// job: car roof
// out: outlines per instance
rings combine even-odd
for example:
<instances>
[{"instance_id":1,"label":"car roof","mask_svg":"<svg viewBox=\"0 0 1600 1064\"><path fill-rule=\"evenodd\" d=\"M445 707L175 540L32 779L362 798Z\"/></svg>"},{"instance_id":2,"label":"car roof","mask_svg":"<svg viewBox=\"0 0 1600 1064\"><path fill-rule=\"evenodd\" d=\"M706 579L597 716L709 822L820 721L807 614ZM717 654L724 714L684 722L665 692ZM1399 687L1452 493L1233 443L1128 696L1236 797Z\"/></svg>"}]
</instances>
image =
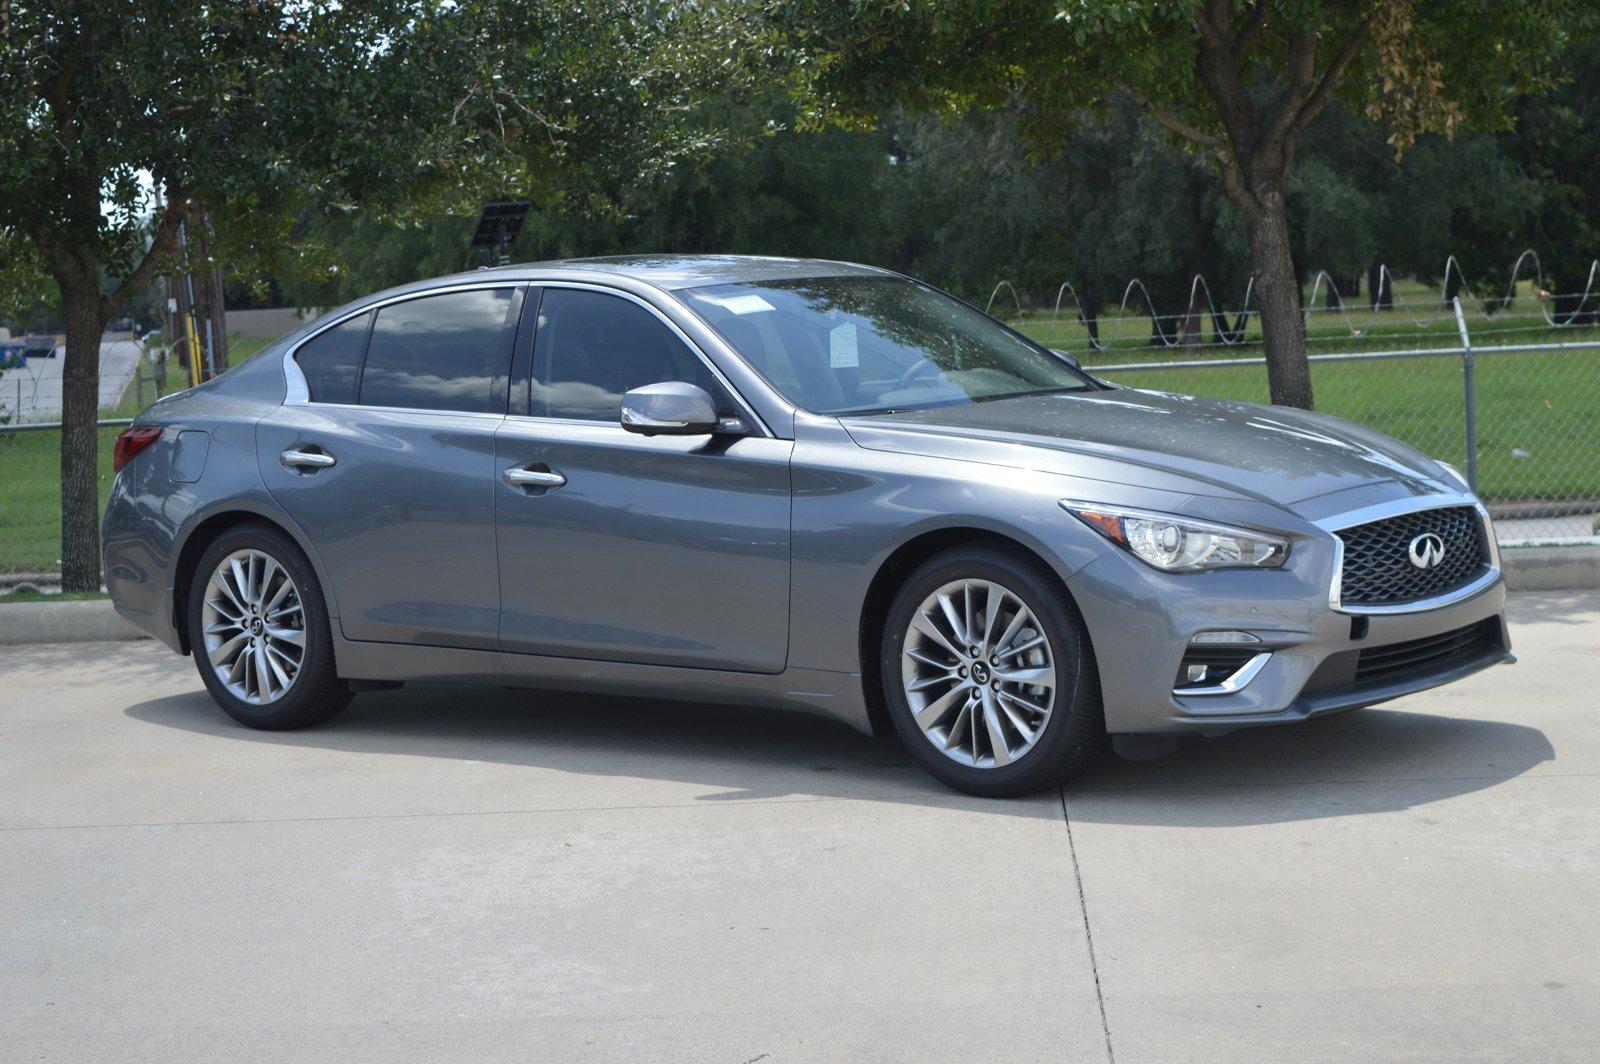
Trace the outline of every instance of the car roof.
<instances>
[{"instance_id":1,"label":"car roof","mask_svg":"<svg viewBox=\"0 0 1600 1064\"><path fill-rule=\"evenodd\" d=\"M746 255L638 254L584 258L562 259L477 270L447 278L438 278L433 283L500 276L517 280L570 279L575 275L631 279L666 291L709 285L827 276L892 276L892 272L873 267L834 260Z\"/></svg>"},{"instance_id":2,"label":"car roof","mask_svg":"<svg viewBox=\"0 0 1600 1064\"><path fill-rule=\"evenodd\" d=\"M818 277L857 276L899 277L894 271L836 260L749 255L706 255L661 253L561 259L480 269L415 281L366 295L329 310L280 338L283 343L296 343L326 327L328 323L375 304L400 297L419 296L444 287L500 281L515 283L610 281L624 289L652 288L668 291L713 285Z\"/></svg>"}]
</instances>

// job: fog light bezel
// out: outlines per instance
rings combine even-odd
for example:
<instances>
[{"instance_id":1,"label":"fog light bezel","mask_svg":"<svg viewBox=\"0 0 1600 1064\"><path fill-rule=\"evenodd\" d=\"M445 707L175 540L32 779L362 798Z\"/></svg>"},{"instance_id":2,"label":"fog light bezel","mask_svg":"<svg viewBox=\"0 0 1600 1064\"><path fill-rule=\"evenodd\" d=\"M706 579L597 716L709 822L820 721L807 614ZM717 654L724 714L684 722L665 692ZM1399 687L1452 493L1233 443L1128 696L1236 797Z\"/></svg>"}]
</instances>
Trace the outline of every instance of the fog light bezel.
<instances>
[{"instance_id":1,"label":"fog light bezel","mask_svg":"<svg viewBox=\"0 0 1600 1064\"><path fill-rule=\"evenodd\" d=\"M1272 656L1271 650L1259 649L1259 640L1254 644L1196 644L1192 639L1180 661L1175 675L1172 694L1179 698L1233 694L1245 688L1260 673ZM1197 666L1223 669L1213 676L1209 674L1198 680L1187 680L1188 671Z\"/></svg>"}]
</instances>

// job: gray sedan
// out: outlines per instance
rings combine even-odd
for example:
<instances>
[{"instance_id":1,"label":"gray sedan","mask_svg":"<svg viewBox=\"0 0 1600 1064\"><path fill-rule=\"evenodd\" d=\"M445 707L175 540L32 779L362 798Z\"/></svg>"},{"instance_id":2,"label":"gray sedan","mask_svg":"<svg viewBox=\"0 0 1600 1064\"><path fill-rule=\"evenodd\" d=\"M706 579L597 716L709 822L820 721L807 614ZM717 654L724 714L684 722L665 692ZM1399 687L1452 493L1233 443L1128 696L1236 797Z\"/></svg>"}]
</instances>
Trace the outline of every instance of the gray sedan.
<instances>
[{"instance_id":1,"label":"gray sedan","mask_svg":"<svg viewBox=\"0 0 1600 1064\"><path fill-rule=\"evenodd\" d=\"M357 692L417 681L470 682L774 706L827 715L867 732L897 731L920 763L955 788L1003 797L1057 785L1081 771L1109 735L1124 754L1152 754L1180 733L1213 734L1360 707L1451 681L1510 658L1498 557L1488 515L1454 470L1380 434L1319 414L1114 387L961 302L902 275L843 263L772 258L656 256L555 262L446 277L360 299L281 339L214 381L158 402L118 439L104 538L107 583L119 612L195 662L224 711L252 728L294 728L328 720Z\"/></svg>"}]
</instances>

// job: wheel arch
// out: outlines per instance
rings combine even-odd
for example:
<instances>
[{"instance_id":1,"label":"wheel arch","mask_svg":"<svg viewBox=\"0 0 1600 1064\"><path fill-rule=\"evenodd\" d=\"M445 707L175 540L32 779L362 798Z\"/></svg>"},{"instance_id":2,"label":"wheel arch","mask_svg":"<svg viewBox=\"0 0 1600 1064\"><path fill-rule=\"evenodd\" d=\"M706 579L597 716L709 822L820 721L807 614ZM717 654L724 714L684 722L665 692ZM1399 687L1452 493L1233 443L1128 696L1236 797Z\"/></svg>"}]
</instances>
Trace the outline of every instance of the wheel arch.
<instances>
[{"instance_id":1,"label":"wheel arch","mask_svg":"<svg viewBox=\"0 0 1600 1064\"><path fill-rule=\"evenodd\" d=\"M882 631L895 595L910 574L927 560L949 549L970 546L989 546L1038 564L1051 575L1063 596L1069 601L1073 601L1059 564L1022 539L994 529L973 525L951 525L921 532L897 546L880 564L868 586L861 613L858 634L858 655L864 699L870 723L875 734L888 734L894 731L882 693L882 680L879 657Z\"/></svg>"},{"instance_id":2,"label":"wheel arch","mask_svg":"<svg viewBox=\"0 0 1600 1064\"><path fill-rule=\"evenodd\" d=\"M188 631L188 597L193 585L194 572L204 552L221 536L231 529L247 523L264 524L288 536L309 559L314 570L331 619L337 627L337 611L327 579L316 553L300 530L281 513L251 500L240 499L219 504L194 519L176 545L173 570L172 619L183 654L192 653L192 646Z\"/></svg>"}]
</instances>

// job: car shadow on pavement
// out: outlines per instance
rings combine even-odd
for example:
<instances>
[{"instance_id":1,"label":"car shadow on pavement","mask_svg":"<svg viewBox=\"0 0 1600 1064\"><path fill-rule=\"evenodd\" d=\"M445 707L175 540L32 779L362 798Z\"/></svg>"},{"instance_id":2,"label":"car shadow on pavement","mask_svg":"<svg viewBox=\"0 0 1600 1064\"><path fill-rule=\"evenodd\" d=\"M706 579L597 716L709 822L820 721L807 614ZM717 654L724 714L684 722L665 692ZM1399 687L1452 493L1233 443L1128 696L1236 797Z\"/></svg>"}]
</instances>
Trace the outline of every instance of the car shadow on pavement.
<instances>
[{"instance_id":1,"label":"car shadow on pavement","mask_svg":"<svg viewBox=\"0 0 1600 1064\"><path fill-rule=\"evenodd\" d=\"M1496 786L1557 758L1550 741L1540 729L1512 722L1381 708L1337 713L1292 725L1240 730L1215 739L1186 738L1171 755L1139 764L1114 757L1104 758L1067 791L1071 818L1096 822L1176 826L1238 826L1401 811Z\"/></svg>"},{"instance_id":2,"label":"car shadow on pavement","mask_svg":"<svg viewBox=\"0 0 1600 1064\"><path fill-rule=\"evenodd\" d=\"M914 763L894 736L869 738L833 721L801 714L692 703L443 685L411 685L401 690L361 694L340 717L322 726L299 732L255 732L229 720L202 690L133 704L125 712L134 719L223 739L327 750L491 762L600 776L684 782L718 789L697 797L709 801L808 796L904 802L965 800L932 779ZM1489 787L1519 775L1556 756L1543 731L1520 724L1397 710L1374 709L1339 714L1296 725L1241 731L1220 738L1187 740L1164 759L1134 763L1107 753L1066 792L1072 819L1114 823L1215 825L1267 823L1402 810ZM986 811L1025 816L1061 815L1056 803L977 802Z\"/></svg>"},{"instance_id":3,"label":"car shadow on pavement","mask_svg":"<svg viewBox=\"0 0 1600 1064\"><path fill-rule=\"evenodd\" d=\"M921 771L894 736L871 738L837 722L811 715L725 705L446 684L410 684L400 690L359 694L345 711L325 725L301 731L265 732L248 729L229 719L203 690L138 703L125 711L132 718L226 739L340 751L481 761L592 775L690 783L717 789L697 796L702 801L765 799L795 796L948 801L958 796ZM1059 807L1018 808L1017 814L1059 816Z\"/></svg>"}]
</instances>

